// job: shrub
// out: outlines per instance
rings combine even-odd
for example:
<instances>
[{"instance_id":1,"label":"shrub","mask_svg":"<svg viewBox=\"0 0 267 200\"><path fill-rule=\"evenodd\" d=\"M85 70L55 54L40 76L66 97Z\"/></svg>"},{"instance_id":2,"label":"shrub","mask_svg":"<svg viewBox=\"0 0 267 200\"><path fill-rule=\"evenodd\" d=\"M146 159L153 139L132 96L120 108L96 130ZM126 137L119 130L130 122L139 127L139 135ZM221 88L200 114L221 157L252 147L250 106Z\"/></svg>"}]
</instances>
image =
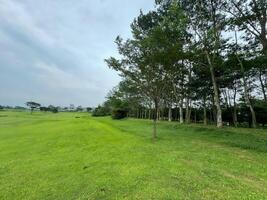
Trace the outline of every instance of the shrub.
<instances>
[{"instance_id":1,"label":"shrub","mask_svg":"<svg viewBox=\"0 0 267 200\"><path fill-rule=\"evenodd\" d=\"M97 117L106 116L110 115L110 108L104 106L100 106L100 104L98 107L93 110L92 115L92 116Z\"/></svg>"},{"instance_id":2,"label":"shrub","mask_svg":"<svg viewBox=\"0 0 267 200\"><path fill-rule=\"evenodd\" d=\"M114 109L112 112L112 118L115 119L122 119L127 117L127 112L128 114L127 110L119 109Z\"/></svg>"}]
</instances>

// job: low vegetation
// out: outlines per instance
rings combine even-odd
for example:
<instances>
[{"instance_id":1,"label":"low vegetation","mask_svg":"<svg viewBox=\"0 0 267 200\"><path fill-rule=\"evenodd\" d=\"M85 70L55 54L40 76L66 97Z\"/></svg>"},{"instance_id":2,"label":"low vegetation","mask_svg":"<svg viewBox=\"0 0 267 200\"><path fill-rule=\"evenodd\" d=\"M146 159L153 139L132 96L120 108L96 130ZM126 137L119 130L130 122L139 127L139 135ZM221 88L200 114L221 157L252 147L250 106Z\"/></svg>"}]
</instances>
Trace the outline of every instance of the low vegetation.
<instances>
[{"instance_id":1,"label":"low vegetation","mask_svg":"<svg viewBox=\"0 0 267 200\"><path fill-rule=\"evenodd\" d=\"M158 140L153 142L150 133L153 123L148 120L127 119L123 120L113 120L109 117L94 118L85 113L60 113L56 114L41 112L20 112L2 111L0 121L0 199L96 199L197 199L213 200L218 199L248 199L253 200L266 199L267 193L267 132L263 129L229 128L217 129L211 126L197 125L181 125L176 122L158 122Z\"/></svg>"}]
</instances>

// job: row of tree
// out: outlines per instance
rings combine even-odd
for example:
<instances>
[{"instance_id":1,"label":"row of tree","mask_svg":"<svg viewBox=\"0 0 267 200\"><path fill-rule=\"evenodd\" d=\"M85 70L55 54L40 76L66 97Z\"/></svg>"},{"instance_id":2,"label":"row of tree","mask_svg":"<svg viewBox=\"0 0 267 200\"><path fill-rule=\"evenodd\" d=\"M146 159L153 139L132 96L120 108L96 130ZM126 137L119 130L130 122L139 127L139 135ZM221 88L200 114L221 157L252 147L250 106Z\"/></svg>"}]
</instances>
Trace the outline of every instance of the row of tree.
<instances>
[{"instance_id":1,"label":"row of tree","mask_svg":"<svg viewBox=\"0 0 267 200\"><path fill-rule=\"evenodd\" d=\"M26 102L26 107L27 105L30 109L31 111L31 115L33 111L37 109L41 110L40 111L46 112L50 111L48 112L58 113L58 107L51 105L47 106L49 107L42 106L40 105L42 104L38 103L32 101L28 101L30 102Z\"/></svg>"},{"instance_id":2,"label":"row of tree","mask_svg":"<svg viewBox=\"0 0 267 200\"><path fill-rule=\"evenodd\" d=\"M155 126L153 132L154 137L156 137L156 123L158 119L162 118L160 113L167 113L169 119L178 115L179 123L192 122L192 111L196 113L194 118L199 119L201 115L203 123L207 124L208 118L216 123L217 127L222 127L224 121L229 121L236 126L241 122L240 117L249 122L252 127L256 127L266 109L267 99L266 95L267 83L267 6L266 0L155 0L155 9L145 14L141 12L131 25L132 38L127 40L117 37L116 42L120 56L120 60L113 57L105 60L109 67L119 72L123 79L118 88L108 95L108 101L119 100L112 106L115 110L125 105L132 116L136 112L135 116L140 116L140 108L144 115L153 117Z\"/></svg>"},{"instance_id":3,"label":"row of tree","mask_svg":"<svg viewBox=\"0 0 267 200\"><path fill-rule=\"evenodd\" d=\"M62 111L79 112L84 112L82 111L90 112L94 109L90 107L84 108L81 106L76 107L72 104L71 103L70 107L62 107L50 105L46 107L40 105L42 104L31 101L28 101L30 102L26 102L26 106L30 108L31 112L31 113L35 110L37 109L41 111L47 112L48 111L55 113L59 113L57 112Z\"/></svg>"}]
</instances>

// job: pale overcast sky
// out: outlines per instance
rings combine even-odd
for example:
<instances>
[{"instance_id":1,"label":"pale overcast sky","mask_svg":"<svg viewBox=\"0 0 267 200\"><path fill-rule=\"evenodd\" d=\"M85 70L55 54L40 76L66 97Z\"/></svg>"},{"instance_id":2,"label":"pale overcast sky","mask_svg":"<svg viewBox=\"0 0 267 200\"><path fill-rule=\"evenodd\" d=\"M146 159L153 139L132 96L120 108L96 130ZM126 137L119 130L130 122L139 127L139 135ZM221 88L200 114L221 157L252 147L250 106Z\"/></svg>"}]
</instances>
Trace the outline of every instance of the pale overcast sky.
<instances>
[{"instance_id":1,"label":"pale overcast sky","mask_svg":"<svg viewBox=\"0 0 267 200\"><path fill-rule=\"evenodd\" d=\"M63 106L71 104L87 106L94 106L103 102L108 91L118 83L120 79L117 73L108 69L103 60L108 57L117 55L116 47L114 41L117 35L127 38L131 36L130 28L130 24L139 13L140 9L146 12L154 7L154 0L0 0L0 82L1 86L0 95L0 105L24 105L25 102L30 100L38 102L44 105L50 104Z\"/></svg>"}]
</instances>

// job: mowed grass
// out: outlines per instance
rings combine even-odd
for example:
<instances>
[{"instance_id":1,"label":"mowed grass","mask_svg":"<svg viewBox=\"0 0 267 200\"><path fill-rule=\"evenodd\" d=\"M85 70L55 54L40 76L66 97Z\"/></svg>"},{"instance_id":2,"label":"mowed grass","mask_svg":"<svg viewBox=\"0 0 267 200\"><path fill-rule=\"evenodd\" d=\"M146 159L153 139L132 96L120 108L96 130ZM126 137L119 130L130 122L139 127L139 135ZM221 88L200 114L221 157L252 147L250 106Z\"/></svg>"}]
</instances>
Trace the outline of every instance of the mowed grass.
<instances>
[{"instance_id":1,"label":"mowed grass","mask_svg":"<svg viewBox=\"0 0 267 200\"><path fill-rule=\"evenodd\" d=\"M46 113L8 112L0 112L0 199L16 200L67 199L160 199L166 200L171 199L232 199L267 199L267 130L261 130L225 128L218 130L213 127L206 127L199 125L179 125L175 122L160 122L158 127L159 137L155 143L151 139L152 125L150 121L129 119L119 121L115 121L108 118L92 118L88 114L70 113L62 113L56 114Z\"/></svg>"}]
</instances>

